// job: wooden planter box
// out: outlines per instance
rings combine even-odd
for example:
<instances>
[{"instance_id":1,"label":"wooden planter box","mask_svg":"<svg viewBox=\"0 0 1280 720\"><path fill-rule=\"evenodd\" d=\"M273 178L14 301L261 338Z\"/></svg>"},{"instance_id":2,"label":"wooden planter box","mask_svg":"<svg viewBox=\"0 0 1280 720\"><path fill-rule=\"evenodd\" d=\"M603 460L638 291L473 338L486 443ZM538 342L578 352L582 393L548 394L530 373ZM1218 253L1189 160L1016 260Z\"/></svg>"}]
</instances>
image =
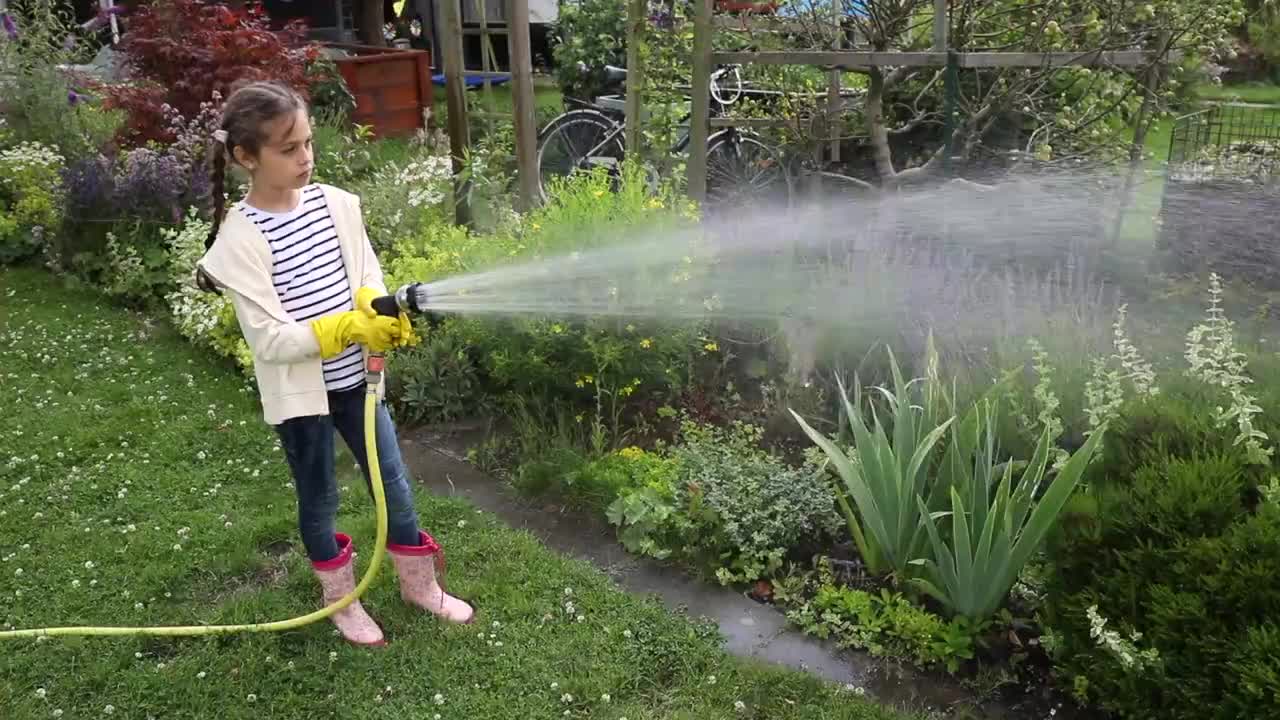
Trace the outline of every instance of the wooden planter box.
<instances>
[{"instance_id":1,"label":"wooden planter box","mask_svg":"<svg viewBox=\"0 0 1280 720\"><path fill-rule=\"evenodd\" d=\"M352 56L335 58L335 62L356 101L356 109L352 119L356 123L370 126L377 137L409 136L424 127L424 111L432 107L433 99L430 54L427 50L410 50L339 43L324 43L329 47L349 52Z\"/></svg>"}]
</instances>

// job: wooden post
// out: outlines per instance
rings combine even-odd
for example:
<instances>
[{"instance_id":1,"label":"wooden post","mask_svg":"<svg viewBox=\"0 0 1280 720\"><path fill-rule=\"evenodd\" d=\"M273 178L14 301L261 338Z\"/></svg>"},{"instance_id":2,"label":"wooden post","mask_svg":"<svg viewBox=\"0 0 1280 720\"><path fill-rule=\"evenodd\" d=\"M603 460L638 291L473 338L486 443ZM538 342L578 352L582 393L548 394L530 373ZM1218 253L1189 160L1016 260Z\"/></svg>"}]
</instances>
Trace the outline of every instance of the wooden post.
<instances>
[{"instance_id":1,"label":"wooden post","mask_svg":"<svg viewBox=\"0 0 1280 720\"><path fill-rule=\"evenodd\" d=\"M521 206L526 211L533 209L540 199L540 179L537 164L537 135L535 111L535 97L533 85L528 0L508 0L507 26L514 106L513 111Z\"/></svg>"},{"instance_id":2,"label":"wooden post","mask_svg":"<svg viewBox=\"0 0 1280 720\"><path fill-rule=\"evenodd\" d=\"M463 79L463 62L462 33L459 0L440 0L437 5L439 33L443 52L440 60L444 70L448 113L448 129L455 182L455 219L458 225L470 225L472 220L468 200L469 184L461 181L467 149L470 145L466 92Z\"/></svg>"},{"instance_id":3,"label":"wooden post","mask_svg":"<svg viewBox=\"0 0 1280 720\"><path fill-rule=\"evenodd\" d=\"M646 8L646 0L629 0L628 5L626 40L627 53L626 60L627 76L625 106L625 154L634 158L639 151L641 122L641 89L644 81L640 58L640 47Z\"/></svg>"},{"instance_id":4,"label":"wooden post","mask_svg":"<svg viewBox=\"0 0 1280 720\"><path fill-rule=\"evenodd\" d=\"M490 62L492 49L487 14L487 0L473 0L479 16L480 26L480 38L481 68L485 74L483 78L482 89L484 101L482 106L486 113L492 112L494 106L492 96L492 82L487 73L497 70L496 64ZM484 123L487 132L493 132L493 121L486 115Z\"/></svg>"},{"instance_id":5,"label":"wooden post","mask_svg":"<svg viewBox=\"0 0 1280 720\"><path fill-rule=\"evenodd\" d=\"M707 144L709 131L711 58L712 52L712 0L694 0L696 9L693 44L690 135L687 185L688 196L697 203L702 203L706 196L707 170Z\"/></svg>"},{"instance_id":6,"label":"wooden post","mask_svg":"<svg viewBox=\"0 0 1280 720\"><path fill-rule=\"evenodd\" d=\"M934 0L933 52L947 52L949 26L948 25L947 0Z\"/></svg>"},{"instance_id":7,"label":"wooden post","mask_svg":"<svg viewBox=\"0 0 1280 720\"><path fill-rule=\"evenodd\" d=\"M842 125L840 118L842 114L842 101L841 97L842 79L842 70L834 69L829 72L826 120L830 144L829 158L832 163L840 163L840 141ZM833 19L834 35L832 49L838 51L843 48L842 7L840 3L833 3Z\"/></svg>"}]
</instances>

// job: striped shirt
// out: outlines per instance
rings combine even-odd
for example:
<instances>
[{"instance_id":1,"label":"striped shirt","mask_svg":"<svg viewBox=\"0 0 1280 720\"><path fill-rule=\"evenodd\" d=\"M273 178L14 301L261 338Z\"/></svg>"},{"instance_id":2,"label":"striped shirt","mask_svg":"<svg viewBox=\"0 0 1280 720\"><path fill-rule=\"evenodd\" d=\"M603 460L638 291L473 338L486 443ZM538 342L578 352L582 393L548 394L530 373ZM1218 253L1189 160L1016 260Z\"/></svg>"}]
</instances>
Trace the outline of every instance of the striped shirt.
<instances>
[{"instance_id":1,"label":"striped shirt","mask_svg":"<svg viewBox=\"0 0 1280 720\"><path fill-rule=\"evenodd\" d=\"M353 293L348 280L335 227L321 189L314 184L302 189L300 203L294 210L281 213L266 212L241 201L240 209L266 236L272 255L272 277L275 289L286 311L295 322L304 323L320 317L354 309ZM338 391L355 388L364 381L362 354L358 344L352 344L340 354L321 363L327 390Z\"/></svg>"}]
</instances>

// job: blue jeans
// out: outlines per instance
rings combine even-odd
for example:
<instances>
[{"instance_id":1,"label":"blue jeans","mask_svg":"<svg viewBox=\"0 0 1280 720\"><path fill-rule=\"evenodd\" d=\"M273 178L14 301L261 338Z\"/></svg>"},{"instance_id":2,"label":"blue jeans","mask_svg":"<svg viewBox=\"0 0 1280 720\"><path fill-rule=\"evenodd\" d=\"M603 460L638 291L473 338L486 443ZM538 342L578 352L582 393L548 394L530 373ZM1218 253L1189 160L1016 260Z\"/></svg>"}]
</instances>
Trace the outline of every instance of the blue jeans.
<instances>
[{"instance_id":1,"label":"blue jeans","mask_svg":"<svg viewBox=\"0 0 1280 720\"><path fill-rule=\"evenodd\" d=\"M352 390L329 393L330 414L292 418L274 427L280 437L294 480L297 493L299 531L308 556L313 562L322 562L337 557L339 550L335 537L339 495L335 474L335 432L341 436L363 470L368 491L372 491L364 437L365 385ZM376 443L388 512L390 543L414 546L419 545L419 528L406 469L399 450L395 426L385 406L378 402L376 417Z\"/></svg>"}]
</instances>

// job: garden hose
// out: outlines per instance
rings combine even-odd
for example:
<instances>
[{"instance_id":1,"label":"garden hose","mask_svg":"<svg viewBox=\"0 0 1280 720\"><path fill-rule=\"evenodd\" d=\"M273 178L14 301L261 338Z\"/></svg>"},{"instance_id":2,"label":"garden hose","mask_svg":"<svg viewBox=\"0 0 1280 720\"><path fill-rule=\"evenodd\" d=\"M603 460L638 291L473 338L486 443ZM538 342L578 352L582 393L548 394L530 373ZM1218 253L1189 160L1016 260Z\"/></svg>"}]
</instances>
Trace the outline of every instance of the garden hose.
<instances>
[{"instance_id":1,"label":"garden hose","mask_svg":"<svg viewBox=\"0 0 1280 720\"><path fill-rule=\"evenodd\" d=\"M239 633L255 633L278 632L297 629L324 619L345 608L360 597L368 589L380 568L385 553L388 536L388 514L376 443L376 418L377 394L385 368L385 357L380 354L370 354L366 368L366 392L364 414L365 447L376 514L376 540L372 560L362 579L352 592L328 606L308 614L280 621L248 624L134 627L104 626L76 626L0 631L0 639L38 638L67 636L197 636Z\"/></svg>"}]
</instances>

